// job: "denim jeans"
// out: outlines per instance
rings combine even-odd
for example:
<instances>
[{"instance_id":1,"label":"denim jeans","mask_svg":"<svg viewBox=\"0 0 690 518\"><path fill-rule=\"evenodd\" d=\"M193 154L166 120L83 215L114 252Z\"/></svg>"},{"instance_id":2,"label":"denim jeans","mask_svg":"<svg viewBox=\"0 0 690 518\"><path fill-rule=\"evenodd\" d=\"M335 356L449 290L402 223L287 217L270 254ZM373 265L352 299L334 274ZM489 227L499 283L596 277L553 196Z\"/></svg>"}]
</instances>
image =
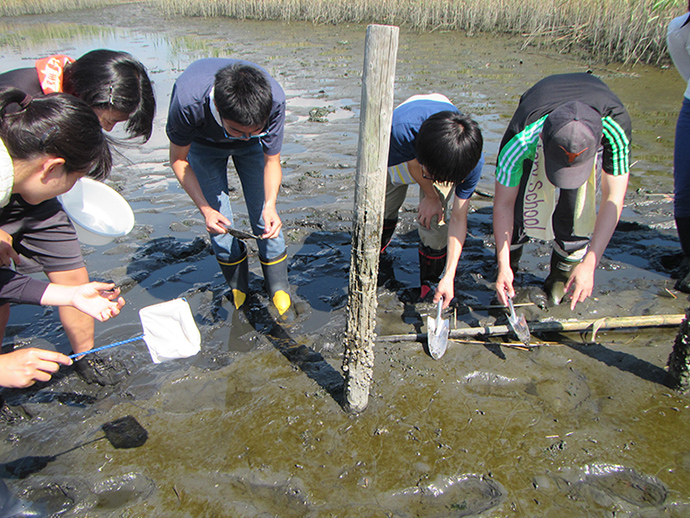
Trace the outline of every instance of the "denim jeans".
<instances>
[{"instance_id":1,"label":"denim jeans","mask_svg":"<svg viewBox=\"0 0 690 518\"><path fill-rule=\"evenodd\" d=\"M232 157L235 168L240 179L252 230L257 236L264 233L264 224L262 214L264 203L264 158L262 146L257 138L256 143L237 149L224 149L193 142L188 153L188 160L196 176L205 197L211 207L222 214L234 224L233 212L228 194L228 173L227 169L228 157ZM242 248L238 240L228 234L209 234L214 252L219 261L234 262L242 256ZM285 252L285 242L282 231L277 238L257 241L260 257L266 260L274 259Z\"/></svg>"},{"instance_id":2,"label":"denim jeans","mask_svg":"<svg viewBox=\"0 0 690 518\"><path fill-rule=\"evenodd\" d=\"M676 218L690 218L690 99L684 98L676 126L674 157L674 214Z\"/></svg>"}]
</instances>

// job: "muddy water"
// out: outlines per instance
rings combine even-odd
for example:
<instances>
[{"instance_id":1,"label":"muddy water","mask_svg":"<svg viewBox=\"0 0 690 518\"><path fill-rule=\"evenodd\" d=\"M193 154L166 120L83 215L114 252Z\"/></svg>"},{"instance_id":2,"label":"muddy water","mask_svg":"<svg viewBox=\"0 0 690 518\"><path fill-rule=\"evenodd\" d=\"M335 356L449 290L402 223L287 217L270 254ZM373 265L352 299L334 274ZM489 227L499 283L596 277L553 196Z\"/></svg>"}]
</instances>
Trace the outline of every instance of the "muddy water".
<instances>
[{"instance_id":1,"label":"muddy water","mask_svg":"<svg viewBox=\"0 0 690 518\"><path fill-rule=\"evenodd\" d=\"M527 352L493 342L453 342L441 361L433 361L418 343L380 343L368 410L357 418L345 415L339 406L353 189L365 27L185 19L163 20L146 8L130 5L104 10L2 20L2 69L29 66L34 58L57 52L78 56L95 47L123 49L135 54L152 71L159 107L153 139L143 147L125 148L109 183L119 189L135 209L137 223L131 235L107 246L83 248L92 278L112 279L124 287L128 304L119 318L96 327L99 346L140 334L137 310L182 295L189 301L202 334L202 353L193 358L153 366L142 341L113 349L112 355L129 366L130 376L114 388L88 386L66 368L50 383L22 391L3 391L20 420L0 427L0 464L10 490L60 516L656 516L686 516L690 510L689 399L664 387L665 366L675 335L675 329L599 332L594 344L578 334L543 336L544 347ZM536 48L521 49L521 40L438 33L420 35L401 31L395 99L439 90L481 123L490 165L521 92L546 74L590 70L604 79L629 107L634 123L633 173L623 219L598 270L595 296L575 310L545 307L540 288L548 266L548 245L535 243L527 249L519 278L521 307L529 320L683 313L688 297L673 289L679 258L669 197L674 124L684 88L675 70L602 66ZM290 249L290 279L299 315L291 325L276 325L267 304L256 256L251 257L251 296L247 312L235 313L205 240L204 223L169 171L164 123L173 80L194 59L218 55L238 56L265 66L284 86L288 100L283 183L279 204ZM391 273L379 296L379 335L423 332L430 306L416 301L416 242L413 222L415 203L411 195L389 252ZM492 295L491 198L480 195L473 197L466 248L458 273L455 326L488 325L503 317L486 311ZM69 348L54 310L15 306L4 346L30 344L67 352ZM103 438L102 424L130 415L147 430L148 440L137 448L121 449ZM240 187L231 173L240 226L247 225ZM491 195L493 167L488 165L478 191ZM12 461L58 454L48 462L17 466ZM325 107L326 119L317 123L309 111Z\"/></svg>"}]
</instances>

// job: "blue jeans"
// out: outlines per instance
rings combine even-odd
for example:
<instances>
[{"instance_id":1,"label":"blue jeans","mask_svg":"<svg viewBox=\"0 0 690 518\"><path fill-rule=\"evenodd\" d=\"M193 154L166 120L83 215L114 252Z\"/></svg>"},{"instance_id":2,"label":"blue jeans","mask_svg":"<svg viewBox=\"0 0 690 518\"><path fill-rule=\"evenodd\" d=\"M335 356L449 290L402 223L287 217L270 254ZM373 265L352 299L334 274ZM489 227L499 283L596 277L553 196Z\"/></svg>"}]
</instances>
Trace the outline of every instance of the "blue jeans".
<instances>
[{"instance_id":1,"label":"blue jeans","mask_svg":"<svg viewBox=\"0 0 690 518\"><path fill-rule=\"evenodd\" d=\"M223 149L192 142L187 158L196 176L205 197L211 207L222 214L234 224L233 213L228 193L228 173L227 168L228 158L232 155L233 162L241 183L253 234L262 235L265 229L262 213L264 205L264 158L262 146L258 141L253 144L237 149ZM237 239L228 234L210 234L212 247L218 260L224 262L234 262L242 256L243 248ZM281 230L277 238L257 241L260 257L268 261L285 253L285 241Z\"/></svg>"},{"instance_id":2,"label":"blue jeans","mask_svg":"<svg viewBox=\"0 0 690 518\"><path fill-rule=\"evenodd\" d=\"M690 99L684 98L678 119L676 129L674 155L674 214L676 218L690 218Z\"/></svg>"}]
</instances>

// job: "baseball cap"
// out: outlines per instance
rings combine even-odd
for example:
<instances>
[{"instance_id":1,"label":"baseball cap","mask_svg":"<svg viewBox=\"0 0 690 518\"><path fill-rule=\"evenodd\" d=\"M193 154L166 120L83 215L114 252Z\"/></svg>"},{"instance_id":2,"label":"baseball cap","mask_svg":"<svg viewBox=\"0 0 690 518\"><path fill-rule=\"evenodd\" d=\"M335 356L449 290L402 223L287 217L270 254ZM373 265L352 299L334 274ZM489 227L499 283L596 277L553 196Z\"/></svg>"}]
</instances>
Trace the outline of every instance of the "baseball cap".
<instances>
[{"instance_id":1,"label":"baseball cap","mask_svg":"<svg viewBox=\"0 0 690 518\"><path fill-rule=\"evenodd\" d=\"M545 120L542 132L545 160L545 172L550 182L557 187L564 189L577 189L587 181L593 169L602 136L602 126L601 115L591 107L579 101L572 101L564 104L555 109Z\"/></svg>"}]
</instances>

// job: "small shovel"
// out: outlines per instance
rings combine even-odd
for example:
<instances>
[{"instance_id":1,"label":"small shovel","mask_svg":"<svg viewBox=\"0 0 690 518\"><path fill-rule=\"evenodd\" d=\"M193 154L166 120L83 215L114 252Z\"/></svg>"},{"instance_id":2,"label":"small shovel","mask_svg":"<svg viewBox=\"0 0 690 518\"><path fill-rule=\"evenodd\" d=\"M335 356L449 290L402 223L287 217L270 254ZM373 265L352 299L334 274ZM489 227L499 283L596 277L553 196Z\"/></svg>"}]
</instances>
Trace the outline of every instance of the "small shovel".
<instances>
[{"instance_id":1,"label":"small shovel","mask_svg":"<svg viewBox=\"0 0 690 518\"><path fill-rule=\"evenodd\" d=\"M510 312L508 319L510 326L520 341L525 345L529 345L530 341L530 331L523 314L517 315L512 301L512 297L508 296L507 295L508 305Z\"/></svg>"},{"instance_id":2,"label":"small shovel","mask_svg":"<svg viewBox=\"0 0 690 518\"><path fill-rule=\"evenodd\" d=\"M429 316L427 319L427 336L429 353L433 359L438 360L443 356L447 348L447 344L449 333L449 320L441 320L442 314L443 299L438 301L437 308L437 314L435 319Z\"/></svg>"}]
</instances>

